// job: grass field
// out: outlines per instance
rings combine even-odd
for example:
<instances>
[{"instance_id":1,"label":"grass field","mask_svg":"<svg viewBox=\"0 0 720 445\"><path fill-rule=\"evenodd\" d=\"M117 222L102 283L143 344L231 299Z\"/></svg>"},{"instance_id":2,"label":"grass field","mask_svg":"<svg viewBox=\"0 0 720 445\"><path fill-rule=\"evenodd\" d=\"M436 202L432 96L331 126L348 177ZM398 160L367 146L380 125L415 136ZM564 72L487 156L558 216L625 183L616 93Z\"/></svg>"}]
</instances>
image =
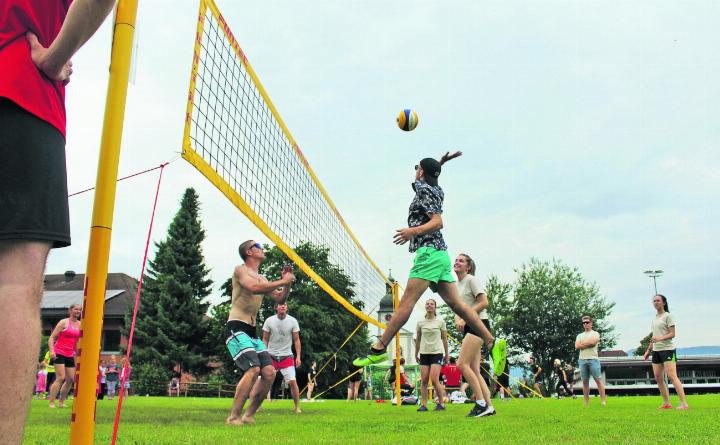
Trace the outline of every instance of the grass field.
<instances>
[{"instance_id":1,"label":"grass field","mask_svg":"<svg viewBox=\"0 0 720 445\"><path fill-rule=\"evenodd\" d=\"M277 401L264 405L254 426L229 427L223 424L230 406L230 399L214 399L131 397L124 402L117 444L283 444L372 444L389 443L412 444L498 444L513 443L534 445L548 443L578 444L601 443L654 444L662 443L687 444L720 443L720 395L689 396L690 411L657 411L660 397L629 397L609 398L607 407L600 407L598 398L593 398L589 407L584 407L581 400L530 399L496 403L498 415L485 418L464 418L471 405L448 405L448 411L417 413L414 406L395 407L388 403L380 404L368 401L349 402L333 400L302 404L303 414L297 415L291 412L291 401ZM48 409L46 402L34 400L26 426L24 444L68 444L70 409ZM98 402L95 444L109 444L116 402L105 400Z\"/></svg>"}]
</instances>

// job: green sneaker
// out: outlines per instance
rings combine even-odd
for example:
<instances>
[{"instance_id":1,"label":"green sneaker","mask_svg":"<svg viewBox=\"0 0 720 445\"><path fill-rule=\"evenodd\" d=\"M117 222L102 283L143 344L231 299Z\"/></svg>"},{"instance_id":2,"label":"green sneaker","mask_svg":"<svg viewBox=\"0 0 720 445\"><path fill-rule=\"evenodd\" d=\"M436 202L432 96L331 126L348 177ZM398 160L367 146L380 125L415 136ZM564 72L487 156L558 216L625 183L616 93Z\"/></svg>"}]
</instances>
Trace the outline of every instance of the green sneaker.
<instances>
[{"instance_id":1,"label":"green sneaker","mask_svg":"<svg viewBox=\"0 0 720 445\"><path fill-rule=\"evenodd\" d=\"M503 374L505 369L507 357L507 346L506 339L502 338L499 338L494 340L493 346L491 351L491 355L493 363L493 370L495 375L499 376Z\"/></svg>"},{"instance_id":2,"label":"green sneaker","mask_svg":"<svg viewBox=\"0 0 720 445\"><path fill-rule=\"evenodd\" d=\"M352 364L357 367L363 367L375 364L382 362L387 361L389 357L387 351L383 351L383 352L375 354L371 352L367 356L355 359Z\"/></svg>"}]
</instances>

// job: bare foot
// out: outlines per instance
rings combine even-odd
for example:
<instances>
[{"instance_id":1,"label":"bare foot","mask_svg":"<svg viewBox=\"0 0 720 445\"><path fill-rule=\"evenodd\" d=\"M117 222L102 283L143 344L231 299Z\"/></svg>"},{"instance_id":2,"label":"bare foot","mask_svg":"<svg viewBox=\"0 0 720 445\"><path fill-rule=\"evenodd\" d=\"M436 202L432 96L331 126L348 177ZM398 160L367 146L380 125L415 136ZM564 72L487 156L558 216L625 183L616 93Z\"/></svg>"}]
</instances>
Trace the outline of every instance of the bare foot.
<instances>
[{"instance_id":1,"label":"bare foot","mask_svg":"<svg viewBox=\"0 0 720 445\"><path fill-rule=\"evenodd\" d=\"M297 414L303 413L302 412L298 407L295 411L296 415Z\"/></svg>"},{"instance_id":2,"label":"bare foot","mask_svg":"<svg viewBox=\"0 0 720 445\"><path fill-rule=\"evenodd\" d=\"M56 407L54 403L50 403L52 404L49 404L49 408L53 409L57 408Z\"/></svg>"},{"instance_id":3,"label":"bare foot","mask_svg":"<svg viewBox=\"0 0 720 445\"><path fill-rule=\"evenodd\" d=\"M241 420L242 423L245 424L251 424L249 425L255 424L255 422L254 417L247 416L243 416Z\"/></svg>"},{"instance_id":4,"label":"bare foot","mask_svg":"<svg viewBox=\"0 0 720 445\"><path fill-rule=\"evenodd\" d=\"M226 419L226 423L227 425L236 426L241 426L244 424L243 423L240 418L234 417L229 417Z\"/></svg>"},{"instance_id":5,"label":"bare foot","mask_svg":"<svg viewBox=\"0 0 720 445\"><path fill-rule=\"evenodd\" d=\"M66 408L66 405L63 403L59 403L58 407L61 408Z\"/></svg>"},{"instance_id":6,"label":"bare foot","mask_svg":"<svg viewBox=\"0 0 720 445\"><path fill-rule=\"evenodd\" d=\"M686 402L685 404L681 404L675 409L680 410L688 410L689 408L689 406Z\"/></svg>"}]
</instances>

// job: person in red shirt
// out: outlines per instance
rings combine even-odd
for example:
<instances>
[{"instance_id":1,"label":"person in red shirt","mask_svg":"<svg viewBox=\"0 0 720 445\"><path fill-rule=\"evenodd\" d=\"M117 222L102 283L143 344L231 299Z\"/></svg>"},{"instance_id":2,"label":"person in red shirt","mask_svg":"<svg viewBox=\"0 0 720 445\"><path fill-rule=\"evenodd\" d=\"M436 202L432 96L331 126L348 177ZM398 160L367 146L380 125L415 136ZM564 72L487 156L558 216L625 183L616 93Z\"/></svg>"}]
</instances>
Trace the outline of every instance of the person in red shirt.
<instances>
[{"instance_id":1,"label":"person in red shirt","mask_svg":"<svg viewBox=\"0 0 720 445\"><path fill-rule=\"evenodd\" d=\"M114 5L114 0L1 0L0 5L0 141L0 267L0 304L14 309L0 314L3 336L0 345L0 361L14 364L0 373L0 385L6 392L0 400L0 436L5 444L20 444L30 399L34 364L39 348L40 308L46 259L50 249L70 245L70 238L65 161L65 87L72 73L71 57L98 29Z\"/></svg>"},{"instance_id":2,"label":"person in red shirt","mask_svg":"<svg viewBox=\"0 0 720 445\"><path fill-rule=\"evenodd\" d=\"M459 388L461 384L461 371L457 366L455 357L449 357L449 363L443 366L441 370L441 375L444 377L446 389L449 388Z\"/></svg>"}]
</instances>

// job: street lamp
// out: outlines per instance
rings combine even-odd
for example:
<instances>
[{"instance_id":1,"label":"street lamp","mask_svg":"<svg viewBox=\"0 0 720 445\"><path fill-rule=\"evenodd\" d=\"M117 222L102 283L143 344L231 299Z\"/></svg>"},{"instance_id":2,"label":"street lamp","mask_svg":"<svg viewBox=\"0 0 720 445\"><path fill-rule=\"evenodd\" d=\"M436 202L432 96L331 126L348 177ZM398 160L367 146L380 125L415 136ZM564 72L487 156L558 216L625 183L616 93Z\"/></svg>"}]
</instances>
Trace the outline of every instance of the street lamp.
<instances>
[{"instance_id":1,"label":"street lamp","mask_svg":"<svg viewBox=\"0 0 720 445\"><path fill-rule=\"evenodd\" d=\"M658 294L656 280L656 278L661 276L665 272L662 270L647 270L643 272L645 274L653 279L655 294L656 295Z\"/></svg>"}]
</instances>

